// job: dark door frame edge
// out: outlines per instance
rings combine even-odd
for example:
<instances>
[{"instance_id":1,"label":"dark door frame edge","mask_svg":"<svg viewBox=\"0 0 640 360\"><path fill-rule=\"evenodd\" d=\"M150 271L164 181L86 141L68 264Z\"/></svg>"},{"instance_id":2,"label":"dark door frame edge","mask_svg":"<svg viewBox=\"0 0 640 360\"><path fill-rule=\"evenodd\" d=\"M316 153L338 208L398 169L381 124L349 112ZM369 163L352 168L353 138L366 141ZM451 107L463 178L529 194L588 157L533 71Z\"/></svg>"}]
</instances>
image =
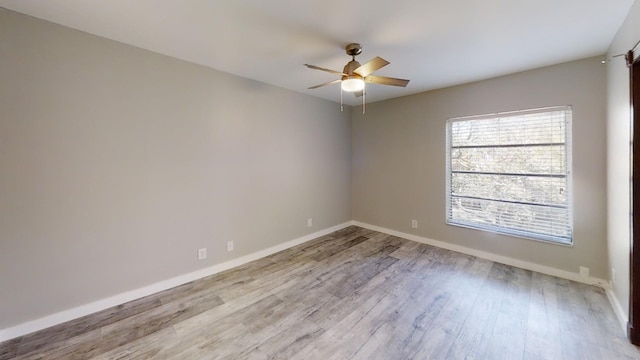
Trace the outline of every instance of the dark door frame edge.
<instances>
[{"instance_id":1,"label":"dark door frame edge","mask_svg":"<svg viewBox=\"0 0 640 360\"><path fill-rule=\"evenodd\" d=\"M640 216L636 217L635 214L640 214L640 145L640 102L640 63L639 59L635 58L633 49L625 55L630 71L630 105L631 117L630 122L632 139L631 140L631 213L632 221L630 241L630 285L629 318L627 326L628 337L631 342L636 345L640 345L640 234Z\"/></svg>"}]
</instances>

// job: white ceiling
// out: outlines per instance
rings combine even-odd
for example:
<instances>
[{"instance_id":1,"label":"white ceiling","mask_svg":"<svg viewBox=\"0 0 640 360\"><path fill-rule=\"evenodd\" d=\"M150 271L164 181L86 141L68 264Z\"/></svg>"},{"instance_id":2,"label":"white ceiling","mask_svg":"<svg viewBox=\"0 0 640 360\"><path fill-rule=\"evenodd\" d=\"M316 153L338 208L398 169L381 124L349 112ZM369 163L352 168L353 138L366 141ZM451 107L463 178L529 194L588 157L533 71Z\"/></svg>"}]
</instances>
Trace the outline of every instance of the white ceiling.
<instances>
[{"instance_id":1,"label":"white ceiling","mask_svg":"<svg viewBox=\"0 0 640 360\"><path fill-rule=\"evenodd\" d=\"M339 71L350 59L342 49L348 42L360 42L364 48L358 59L362 64L378 55L392 63L374 74L411 79L406 88L370 84L367 89L367 102L382 100L602 54L606 52L615 34L623 22L634 0L296 0L0 0L0 6L104 37L241 76L338 102L341 95L338 84L310 91L307 87L334 80L337 76L303 67L304 62ZM360 102L351 95L345 93L345 103L355 105Z\"/></svg>"}]
</instances>

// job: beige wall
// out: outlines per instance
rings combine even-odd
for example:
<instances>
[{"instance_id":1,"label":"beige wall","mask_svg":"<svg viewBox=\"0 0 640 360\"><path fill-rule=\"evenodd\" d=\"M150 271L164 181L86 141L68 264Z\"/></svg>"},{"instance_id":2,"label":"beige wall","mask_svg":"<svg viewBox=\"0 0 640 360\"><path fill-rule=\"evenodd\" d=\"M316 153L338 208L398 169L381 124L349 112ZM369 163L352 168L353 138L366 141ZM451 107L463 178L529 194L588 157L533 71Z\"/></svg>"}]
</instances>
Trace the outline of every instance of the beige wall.
<instances>
[{"instance_id":1,"label":"beige wall","mask_svg":"<svg viewBox=\"0 0 640 360\"><path fill-rule=\"evenodd\" d=\"M198 66L0 9L0 329L229 260L351 220L350 139L350 110L341 113L337 104ZM199 247L208 247L209 258L198 262L196 254ZM235 240L235 252L226 253L226 240ZM307 217L313 217L313 227L307 228Z\"/></svg>"},{"instance_id":2,"label":"beige wall","mask_svg":"<svg viewBox=\"0 0 640 360\"><path fill-rule=\"evenodd\" d=\"M0 329L239 257L352 219L363 222L573 272L586 265L595 277L607 278L605 131L606 67L593 58L368 105L364 116L358 107L340 112L337 104L216 71L0 9ZM450 226L444 223L445 185L445 120L450 117L550 106L573 105L575 246L566 247ZM622 263L629 239L608 230L612 265ZM609 65L609 104L629 101L611 90L622 86L624 74ZM616 125L621 134L613 139L623 155L628 130ZM609 179L629 179L610 163ZM196 248L208 247L209 259L196 261ZM610 206L612 193L623 194L622 181L609 186ZM609 112L609 128L625 115ZM236 249L232 254L225 251L226 240L234 240ZM619 35L613 46L630 47ZM411 218L420 221L418 230L410 229ZM620 285L615 291L622 297L629 288ZM306 218L313 217L314 227L306 228ZM609 143L609 161L614 153Z\"/></svg>"},{"instance_id":3,"label":"beige wall","mask_svg":"<svg viewBox=\"0 0 640 360\"><path fill-rule=\"evenodd\" d=\"M607 145L607 162L608 230L608 258L611 269L615 269L615 278L612 277L612 289L625 315L628 319L629 295L629 268L630 226L631 222L630 213L630 143L631 139L630 122L629 71L625 64L624 57L611 58L615 55L625 53L633 47L640 38L640 5L637 1L632 7L625 22L619 31L611 45L607 55L610 60L607 67L608 88Z\"/></svg>"},{"instance_id":4,"label":"beige wall","mask_svg":"<svg viewBox=\"0 0 640 360\"><path fill-rule=\"evenodd\" d=\"M355 108L352 113L352 146L353 216L354 220L496 254L576 273L581 265L589 267L593 277L606 278L606 196L605 131L606 67L600 63L601 58L591 58L493 79L376 103L368 105L365 116ZM445 224L445 123L447 118L469 115L553 106L572 105L573 112L574 247L568 247L452 226ZM411 229L411 219L418 219L419 229Z\"/></svg>"}]
</instances>

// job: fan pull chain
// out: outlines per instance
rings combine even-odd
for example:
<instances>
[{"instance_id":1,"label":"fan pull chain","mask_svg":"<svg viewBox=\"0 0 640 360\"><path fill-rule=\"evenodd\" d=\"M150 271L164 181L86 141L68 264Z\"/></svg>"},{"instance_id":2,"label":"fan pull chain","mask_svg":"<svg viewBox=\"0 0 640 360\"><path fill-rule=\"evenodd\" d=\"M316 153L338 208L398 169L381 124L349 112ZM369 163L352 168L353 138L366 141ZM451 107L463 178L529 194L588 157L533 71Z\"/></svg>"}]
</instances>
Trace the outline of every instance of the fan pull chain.
<instances>
[{"instance_id":1,"label":"fan pull chain","mask_svg":"<svg viewBox=\"0 0 640 360\"><path fill-rule=\"evenodd\" d=\"M341 100L340 102L341 108L341 113L343 110L343 95L342 86L340 89Z\"/></svg>"},{"instance_id":2,"label":"fan pull chain","mask_svg":"<svg viewBox=\"0 0 640 360\"><path fill-rule=\"evenodd\" d=\"M366 86L363 90L363 94L362 99L363 97L362 108L362 113L365 114L366 100Z\"/></svg>"}]
</instances>

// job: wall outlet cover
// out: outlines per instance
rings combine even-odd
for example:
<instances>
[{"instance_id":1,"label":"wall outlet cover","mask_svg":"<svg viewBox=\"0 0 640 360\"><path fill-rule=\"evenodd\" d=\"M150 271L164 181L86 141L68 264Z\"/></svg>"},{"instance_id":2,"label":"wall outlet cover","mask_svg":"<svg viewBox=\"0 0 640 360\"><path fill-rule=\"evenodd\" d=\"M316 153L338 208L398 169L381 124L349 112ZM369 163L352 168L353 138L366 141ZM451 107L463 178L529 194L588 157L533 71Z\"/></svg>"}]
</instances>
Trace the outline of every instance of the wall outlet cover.
<instances>
[{"instance_id":1,"label":"wall outlet cover","mask_svg":"<svg viewBox=\"0 0 640 360\"><path fill-rule=\"evenodd\" d=\"M588 278L589 276L589 272L590 272L588 267L581 266L579 267L580 275L580 276L584 278Z\"/></svg>"},{"instance_id":2,"label":"wall outlet cover","mask_svg":"<svg viewBox=\"0 0 640 360\"><path fill-rule=\"evenodd\" d=\"M615 268L611 268L611 280L613 284L615 284L616 278L616 272Z\"/></svg>"}]
</instances>

